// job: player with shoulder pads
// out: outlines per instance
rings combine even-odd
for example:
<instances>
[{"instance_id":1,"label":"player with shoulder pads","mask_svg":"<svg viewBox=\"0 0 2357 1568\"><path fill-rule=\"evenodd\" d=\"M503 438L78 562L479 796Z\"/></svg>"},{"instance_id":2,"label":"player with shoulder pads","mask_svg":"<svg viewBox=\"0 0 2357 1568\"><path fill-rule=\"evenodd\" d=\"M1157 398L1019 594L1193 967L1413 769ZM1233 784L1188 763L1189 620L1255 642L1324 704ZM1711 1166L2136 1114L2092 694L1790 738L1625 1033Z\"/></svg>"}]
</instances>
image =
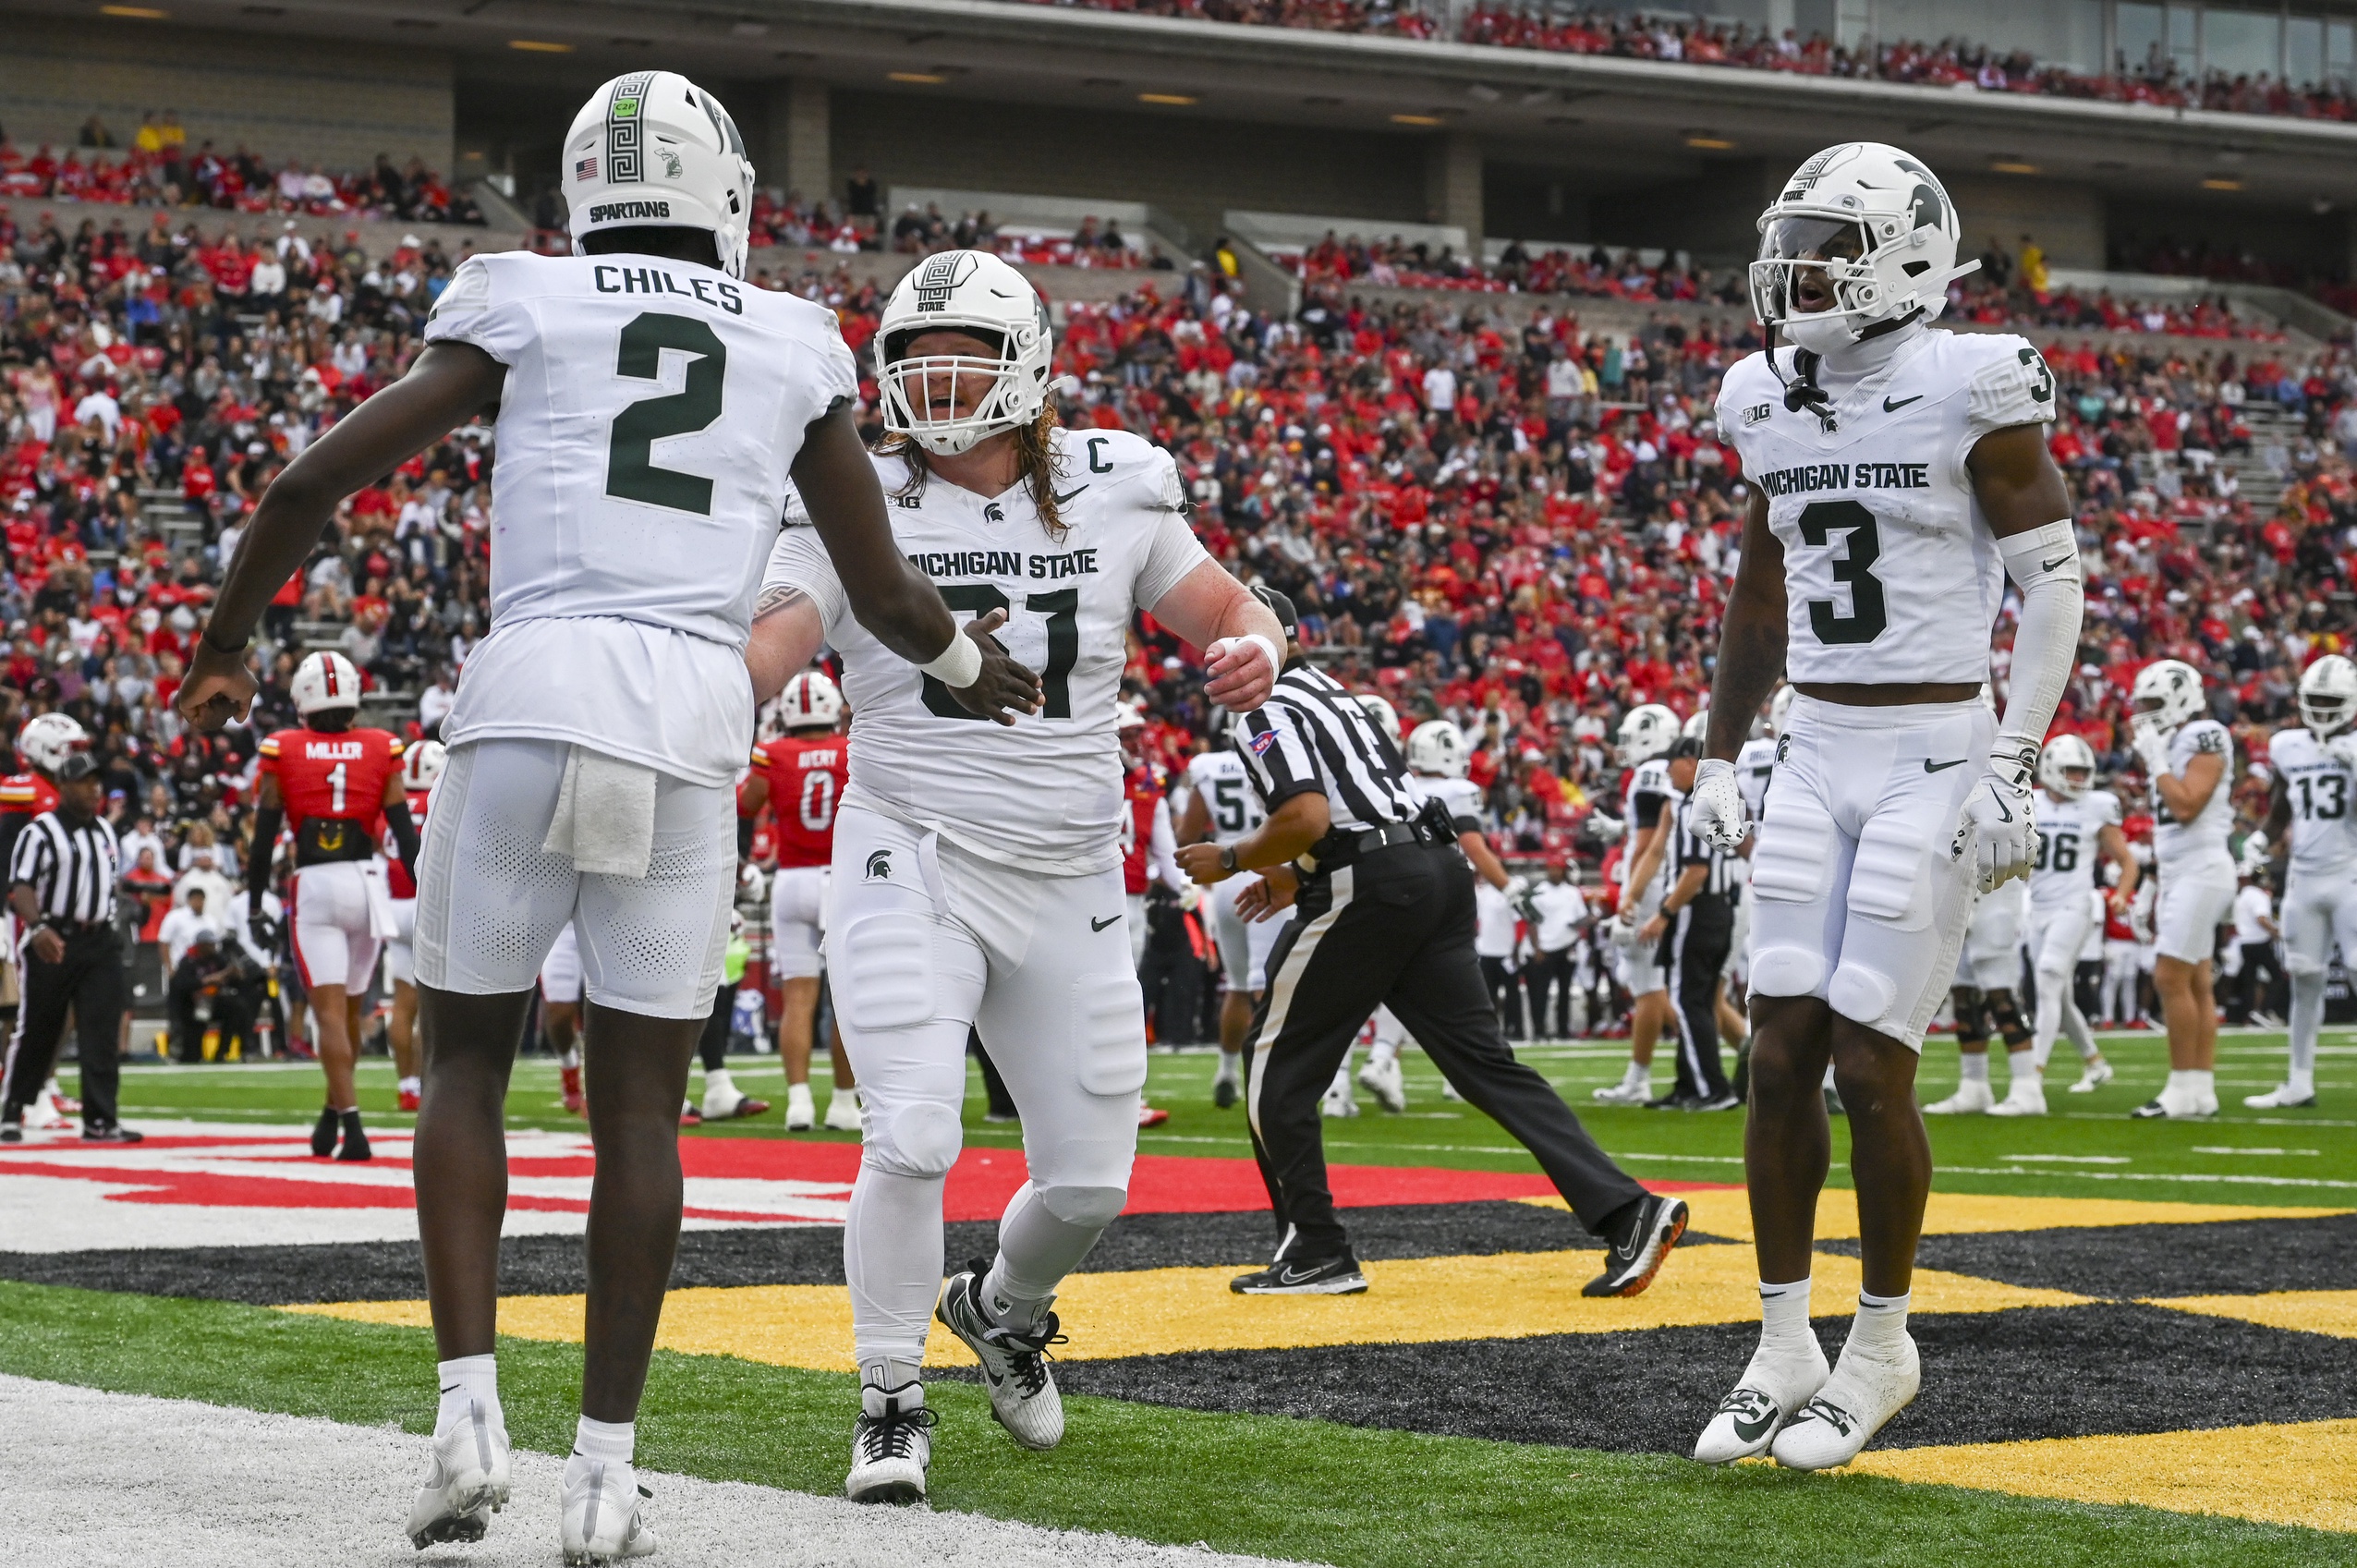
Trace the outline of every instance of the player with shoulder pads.
<instances>
[{"instance_id":1,"label":"player with shoulder pads","mask_svg":"<svg viewBox=\"0 0 2357 1568\"><path fill-rule=\"evenodd\" d=\"M2314 1103L2314 1055L2323 1018L2328 964L2336 943L2345 964L2357 959L2357 662L2330 653L2313 662L2302 674L2297 691L2302 724L2277 732L2267 754L2274 781L2266 833L2288 858L2281 921L2290 998L2288 1023L2290 1064L2284 1084L2243 1100L2247 1107L2270 1111Z\"/></svg>"},{"instance_id":2,"label":"player with shoulder pads","mask_svg":"<svg viewBox=\"0 0 2357 1568\"><path fill-rule=\"evenodd\" d=\"M834 682L821 671L808 670L795 674L775 703L784 733L754 747L751 773L739 794L738 811L747 828L765 805L771 808L776 829L777 866L771 881L771 970L780 987L779 1044L788 1083L787 1129L808 1130L817 1119L808 1080L822 965L823 912L833 847L835 814L847 779L849 746L841 731L845 705ZM834 1086L823 1122L830 1130L857 1131L861 1125L855 1084L838 1024L831 1054Z\"/></svg>"},{"instance_id":3,"label":"player with shoulder pads","mask_svg":"<svg viewBox=\"0 0 2357 1568\"><path fill-rule=\"evenodd\" d=\"M577 918L592 1035L586 1099L600 1174L588 1222L588 1312L581 1421L564 1478L559 1532L567 1557L600 1562L652 1549L632 1468L636 1417L681 1218L677 1118L691 1059L722 975L735 876L733 787L753 737L755 700L741 661L760 576L792 487L841 565L851 611L882 647L928 671L950 707L1008 720L1033 701L1033 677L959 627L930 582L898 553L855 421L859 376L831 310L744 281L755 178L735 122L717 100L677 73L641 69L600 86L565 131L561 167L575 254L515 251L468 257L435 302L409 371L346 415L284 470L256 508L194 653L177 707L192 724L213 729L249 708L256 685L245 650L260 613L311 551L340 500L478 416L497 411L491 631L472 650L443 735L449 749L420 872L416 950L427 1059L414 1161L426 1278L443 1367L434 1465L409 1521L414 1542L480 1538L508 1481L493 1357L505 1150L500 1109L538 968L562 929Z\"/></svg>"},{"instance_id":4,"label":"player with shoulder pads","mask_svg":"<svg viewBox=\"0 0 2357 1568\"><path fill-rule=\"evenodd\" d=\"M252 857L247 879L249 925L262 918L262 899L282 821L292 834L294 869L286 894L293 952L310 1000L318 1054L326 1080L326 1101L310 1136L313 1155L357 1161L371 1158L359 1113L355 1079L360 1005L383 941L396 933L390 888L371 869L384 837L393 839L398 859L414 875L420 845L404 786L403 745L386 730L355 725L361 692L358 672L342 653L322 650L306 656L291 679L290 694L301 723L261 741Z\"/></svg>"},{"instance_id":5,"label":"player with shoulder pads","mask_svg":"<svg viewBox=\"0 0 2357 1568\"><path fill-rule=\"evenodd\" d=\"M2154 980L2169 1038L2171 1072L2162 1092L2131 1113L2140 1119L2200 1117L2217 1113L2215 1069L2217 1022L2212 970L2217 927L2229 917L2239 886L2228 839L2232 828L2233 744L2225 725L2206 717L2202 675L2182 661L2163 658L2140 670L2132 689L2131 744L2150 785L2158 893L2154 914Z\"/></svg>"},{"instance_id":6,"label":"player with shoulder pads","mask_svg":"<svg viewBox=\"0 0 2357 1568\"><path fill-rule=\"evenodd\" d=\"M393 995L386 1031L395 1066L397 1108L412 1113L419 1108L422 1081L419 1074L416 1027L418 1007L414 959L416 882L409 865L401 858L398 838L389 825L380 850L390 900L392 931L384 944L385 978ZM404 747L401 772L403 792L414 831L421 834L432 788L443 770L446 750L440 742L429 738Z\"/></svg>"},{"instance_id":7,"label":"player with shoulder pads","mask_svg":"<svg viewBox=\"0 0 2357 1568\"><path fill-rule=\"evenodd\" d=\"M1672 1019L1666 971L1656 952L1639 942L1638 933L1658 911L1663 889L1658 872L1665 858L1676 798L1668 772L1668 753L1681 736L1681 725L1674 712L1664 705L1647 703L1631 709L1617 733L1617 758L1623 771L1624 819L1631 831L1620 864L1621 882L1617 911L1604 925L1604 934L1616 951L1621 980L1631 998L1630 1060L1621 1083L1592 1091L1600 1103L1637 1106L1651 1104L1650 1067L1661 1028Z\"/></svg>"},{"instance_id":8,"label":"player with shoulder pads","mask_svg":"<svg viewBox=\"0 0 2357 1568\"><path fill-rule=\"evenodd\" d=\"M1762 215L1751 293L1769 345L1726 373L1717 419L1737 445L1750 497L1743 549L1723 626L1707 746L1693 795L1702 831L1731 849L1750 831L1734 765L1752 718L1781 673L1795 687L1753 857L1751 1118L1745 1146L1765 1318L1759 1350L1697 1442L1696 1458L1719 1464L1771 1450L1780 1464L1810 1470L1845 1464L1916 1393L1921 1365L1906 1328L1914 1252L1930 1182L1930 1150L1913 1092L1922 1039L1954 965L1974 893L2027 874L2035 852L2031 786L2041 741L2075 662L2082 585L2071 498L2043 439L2055 410L2055 381L2035 346L2016 335L1934 331L1958 264L1959 219L1941 184L1918 159L1877 142L1829 147L1801 164ZM1828 1165L1829 1134L1818 1085L1830 1059L1850 1123L1864 1283L1856 1321L1831 1375L1808 1323L1816 1204ZM2000 718L1979 699L2008 576L2022 591L2007 703Z\"/></svg>"},{"instance_id":9,"label":"player with shoulder pads","mask_svg":"<svg viewBox=\"0 0 2357 1568\"><path fill-rule=\"evenodd\" d=\"M828 970L869 1118L844 1241L861 1388L846 1493L857 1501L922 1500L933 1423L920 1379L929 1317L937 1315L981 1360L996 1416L1020 1446L1045 1450L1062 1440L1063 1412L1044 1354L1058 1333L1054 1295L1124 1204L1147 1065L1141 991L1132 956L1119 842L1125 802L1117 700L1132 617L1141 609L1209 654L1207 698L1239 712L1262 703L1276 675L1281 628L1272 614L1207 554L1185 522L1185 492L1172 456L1132 433L1061 428L1047 399L1052 345L1044 302L1020 273L989 253L956 249L925 258L894 287L873 341L887 438L872 460L892 506L895 551L942 583L942 596L1040 674L1039 707L1007 728L978 723L844 613L851 564L832 564L805 528L788 527L772 553L748 660L757 691L775 689L825 641L837 649L854 713L848 782L838 815L827 927ZM968 1029L976 1027L1022 1113L1028 1175L1004 1211L996 1259L977 1259L942 1284L942 1183L959 1152Z\"/></svg>"}]
</instances>

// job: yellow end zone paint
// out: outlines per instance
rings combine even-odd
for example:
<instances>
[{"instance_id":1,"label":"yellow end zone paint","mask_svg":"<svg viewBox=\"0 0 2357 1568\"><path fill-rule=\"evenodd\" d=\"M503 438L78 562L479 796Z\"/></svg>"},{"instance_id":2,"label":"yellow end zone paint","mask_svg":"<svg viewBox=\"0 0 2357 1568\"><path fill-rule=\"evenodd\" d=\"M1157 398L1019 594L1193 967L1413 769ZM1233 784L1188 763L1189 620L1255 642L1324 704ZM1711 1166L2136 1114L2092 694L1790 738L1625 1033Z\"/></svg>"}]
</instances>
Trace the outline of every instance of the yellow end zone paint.
<instances>
[{"instance_id":1,"label":"yellow end zone paint","mask_svg":"<svg viewBox=\"0 0 2357 1568\"><path fill-rule=\"evenodd\" d=\"M2273 1292L2251 1295L2219 1295L2149 1299L2145 1304L2195 1314L2228 1317L2278 1329L2357 1339L2357 1291Z\"/></svg>"},{"instance_id":2,"label":"yellow end zone paint","mask_svg":"<svg viewBox=\"0 0 2357 1568\"><path fill-rule=\"evenodd\" d=\"M1056 1305L1071 1342L1057 1352L1063 1359L1106 1359L1200 1350L1264 1350L1381 1343L1438 1343L1756 1321L1756 1269L1747 1247L1713 1246L1681 1248L1645 1295L1630 1299L1589 1299L1578 1293L1598 1263L1595 1253L1544 1253L1411 1259L1367 1265L1371 1291L1363 1296L1237 1296L1226 1285L1242 1266L1080 1274L1067 1281ZM777 1285L673 1290L667 1299L657 1343L664 1349L825 1370L852 1371L848 1294L843 1286ZM1915 1311L1964 1313L2087 1304L2088 1297L1920 1270L1914 1280ZM500 1306L500 1331L517 1337L577 1343L584 1333L582 1296L504 1297ZM1819 1254L1813 1303L1822 1316L1849 1314L1861 1283L1856 1259ZM430 1321L423 1302L363 1302L285 1308L363 1322L422 1326ZM972 1365L964 1345L937 1327L929 1341L929 1365Z\"/></svg>"},{"instance_id":3,"label":"yellow end zone paint","mask_svg":"<svg viewBox=\"0 0 2357 1568\"><path fill-rule=\"evenodd\" d=\"M2100 1504L2132 1504L2180 1513L2221 1514L2261 1522L2340 1532L2357 1532L2357 1429L2355 1419L2128 1436L2112 1436L1867 1452L1844 1473L1865 1473L1906 1481Z\"/></svg>"},{"instance_id":4,"label":"yellow end zone paint","mask_svg":"<svg viewBox=\"0 0 2357 1568\"><path fill-rule=\"evenodd\" d=\"M1930 1196L1923 1229L1925 1234L1992 1233L2062 1228L2279 1219L2318 1219L2351 1212L2348 1209L2289 1208L2102 1198L2076 1198L1933 1192ZM1694 1229L1705 1234L1748 1241L1753 1235L1747 1194L1740 1187L1679 1193L1689 1204ZM1828 1186L1820 1198L1816 1236L1820 1240L1856 1239L1859 1234L1854 1191ZM1560 1196L1518 1199L1534 1206L1566 1209Z\"/></svg>"}]
</instances>

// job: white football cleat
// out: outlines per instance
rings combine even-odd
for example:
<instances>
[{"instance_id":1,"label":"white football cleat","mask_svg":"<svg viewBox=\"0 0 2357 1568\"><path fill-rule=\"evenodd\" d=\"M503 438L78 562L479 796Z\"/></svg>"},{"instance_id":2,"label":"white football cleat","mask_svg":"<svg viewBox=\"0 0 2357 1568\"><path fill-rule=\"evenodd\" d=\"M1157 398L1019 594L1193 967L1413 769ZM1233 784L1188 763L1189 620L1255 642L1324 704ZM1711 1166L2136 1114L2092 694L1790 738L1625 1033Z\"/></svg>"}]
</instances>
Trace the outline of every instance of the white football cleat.
<instances>
[{"instance_id":1,"label":"white football cleat","mask_svg":"<svg viewBox=\"0 0 2357 1568\"><path fill-rule=\"evenodd\" d=\"M2297 1094L2290 1085L2285 1084L2264 1093L2244 1097L2243 1105L2253 1109L2284 1109L2314 1106L2317 1101L2314 1090Z\"/></svg>"},{"instance_id":2,"label":"white football cleat","mask_svg":"<svg viewBox=\"0 0 2357 1568\"><path fill-rule=\"evenodd\" d=\"M73 1124L70 1118L60 1111L54 1096L44 1091L23 1108L23 1125L35 1130L54 1130L68 1128Z\"/></svg>"},{"instance_id":3,"label":"white football cleat","mask_svg":"<svg viewBox=\"0 0 2357 1568\"><path fill-rule=\"evenodd\" d=\"M1030 1332L1021 1332L993 1322L979 1293L990 1264L978 1258L946 1282L937 1306L936 1318L972 1350L980 1363L994 1416L1019 1446L1039 1452L1056 1447L1064 1434L1064 1419L1059 1393L1046 1361L1047 1347L1063 1342L1058 1316L1049 1310Z\"/></svg>"},{"instance_id":4,"label":"white football cleat","mask_svg":"<svg viewBox=\"0 0 2357 1568\"><path fill-rule=\"evenodd\" d=\"M1962 1079L1955 1093L1944 1100L1924 1106L1922 1111L1926 1114L1959 1114L1987 1113L1994 1108L1995 1100L1991 1088L1986 1079Z\"/></svg>"},{"instance_id":5,"label":"white football cleat","mask_svg":"<svg viewBox=\"0 0 2357 1568\"><path fill-rule=\"evenodd\" d=\"M838 1089L832 1096L822 1124L830 1131L864 1131L863 1112L855 1090Z\"/></svg>"},{"instance_id":6,"label":"white football cleat","mask_svg":"<svg viewBox=\"0 0 2357 1568\"><path fill-rule=\"evenodd\" d=\"M1642 1107L1651 1100L1649 1080L1640 1083L1625 1079L1617 1084L1592 1090L1592 1100L1600 1104Z\"/></svg>"},{"instance_id":7,"label":"white football cleat","mask_svg":"<svg viewBox=\"0 0 2357 1568\"><path fill-rule=\"evenodd\" d=\"M2042 1078L2034 1073L2025 1072L2015 1076L2006 1096L1989 1108L1989 1114L2001 1117L2044 1116L2048 1113Z\"/></svg>"},{"instance_id":8,"label":"white football cleat","mask_svg":"<svg viewBox=\"0 0 2357 1568\"><path fill-rule=\"evenodd\" d=\"M1355 1076L1358 1086L1367 1090L1384 1109L1394 1112L1404 1112L1407 1103L1404 1089L1403 1073L1396 1058L1387 1063L1379 1063L1371 1058Z\"/></svg>"},{"instance_id":9,"label":"white football cleat","mask_svg":"<svg viewBox=\"0 0 2357 1568\"><path fill-rule=\"evenodd\" d=\"M565 1471L561 1536L563 1560L568 1568L602 1568L626 1559L653 1555L659 1543L643 1516L640 1504L652 1494L637 1483L632 1464L590 1459L576 1452L568 1459Z\"/></svg>"},{"instance_id":10,"label":"white football cleat","mask_svg":"<svg viewBox=\"0 0 2357 1568\"><path fill-rule=\"evenodd\" d=\"M2216 1115L2219 1108L2216 1093L2199 1094L2166 1086L2154 1099L2130 1112L2132 1119L2193 1119Z\"/></svg>"},{"instance_id":11,"label":"white football cleat","mask_svg":"<svg viewBox=\"0 0 2357 1568\"><path fill-rule=\"evenodd\" d=\"M1850 1464L1879 1430L1915 1397L1921 1383L1920 1360L1911 1335L1901 1337L1902 1355L1894 1361L1845 1349L1831 1377L1777 1433L1770 1447L1776 1462L1786 1468L1815 1471Z\"/></svg>"},{"instance_id":12,"label":"white football cleat","mask_svg":"<svg viewBox=\"0 0 2357 1568\"><path fill-rule=\"evenodd\" d=\"M503 1424L485 1411L479 1401L468 1400L468 1416L433 1437L431 1466L420 1488L407 1526L407 1534L419 1550L438 1542L482 1540L491 1516L509 1501L511 1467L509 1441Z\"/></svg>"},{"instance_id":13,"label":"white football cleat","mask_svg":"<svg viewBox=\"0 0 2357 1568\"><path fill-rule=\"evenodd\" d=\"M2114 1070L2107 1060L2100 1060L2084 1066L2081 1078L2072 1085L2068 1092L2078 1094L2090 1093L2110 1082L2114 1076Z\"/></svg>"},{"instance_id":14,"label":"white football cleat","mask_svg":"<svg viewBox=\"0 0 2357 1568\"><path fill-rule=\"evenodd\" d=\"M1722 1402L1696 1442L1694 1456L1697 1462L1722 1465L1767 1452L1779 1429L1828 1380L1829 1364L1812 1332L1806 1357L1772 1355L1765 1343L1757 1349L1734 1390Z\"/></svg>"},{"instance_id":15,"label":"white football cleat","mask_svg":"<svg viewBox=\"0 0 2357 1568\"><path fill-rule=\"evenodd\" d=\"M811 1130L816 1125L817 1114L812 1095L808 1084L788 1085L788 1100L784 1122L786 1128L793 1131Z\"/></svg>"},{"instance_id":16,"label":"white football cleat","mask_svg":"<svg viewBox=\"0 0 2357 1568\"><path fill-rule=\"evenodd\" d=\"M922 1404L922 1385L912 1382L891 1390L870 1385L862 1388L862 1413L856 1421L852 1449L853 1462L845 1482L845 1495L856 1503L910 1503L925 1501L929 1455L929 1431L939 1418Z\"/></svg>"},{"instance_id":17,"label":"white football cleat","mask_svg":"<svg viewBox=\"0 0 2357 1568\"><path fill-rule=\"evenodd\" d=\"M1345 1118L1357 1116L1360 1112L1347 1076L1343 1076L1331 1085L1321 1099L1320 1111L1322 1116L1330 1118Z\"/></svg>"}]
</instances>

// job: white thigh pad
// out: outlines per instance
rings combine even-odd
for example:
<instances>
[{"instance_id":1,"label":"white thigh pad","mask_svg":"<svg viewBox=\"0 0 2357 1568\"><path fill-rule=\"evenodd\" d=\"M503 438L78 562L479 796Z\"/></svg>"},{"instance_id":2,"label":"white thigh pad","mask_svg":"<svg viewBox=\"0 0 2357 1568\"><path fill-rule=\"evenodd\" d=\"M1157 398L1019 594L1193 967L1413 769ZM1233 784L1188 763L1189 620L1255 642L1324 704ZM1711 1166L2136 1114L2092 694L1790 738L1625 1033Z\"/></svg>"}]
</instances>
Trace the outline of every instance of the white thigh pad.
<instances>
[{"instance_id":1,"label":"white thigh pad","mask_svg":"<svg viewBox=\"0 0 2357 1568\"><path fill-rule=\"evenodd\" d=\"M1072 1015L1075 1021L1075 1076L1080 1086L1089 1093L1101 1096L1133 1095L1142 1088L1148 1074L1142 991L1133 973L1100 973L1079 977L1073 982Z\"/></svg>"},{"instance_id":2,"label":"white thigh pad","mask_svg":"<svg viewBox=\"0 0 2357 1568\"><path fill-rule=\"evenodd\" d=\"M854 919L845 929L836 951L844 976L837 995L849 1021L863 1030L911 1029L932 1021L936 1015L934 918L913 911L886 911Z\"/></svg>"},{"instance_id":3,"label":"white thigh pad","mask_svg":"<svg viewBox=\"0 0 2357 1568\"><path fill-rule=\"evenodd\" d=\"M1752 889L1760 900L1782 903L1809 903L1826 890L1828 873L1833 860L1834 824L1823 808L1812 798L1805 808L1772 815L1760 828L1752 865Z\"/></svg>"},{"instance_id":4,"label":"white thigh pad","mask_svg":"<svg viewBox=\"0 0 2357 1568\"><path fill-rule=\"evenodd\" d=\"M1852 914L1873 919L1901 930L1920 930L1930 922L1931 902L1924 873L1935 837L1928 823L1916 820L1921 813L1900 811L1877 812L1860 836L1848 889L1848 906Z\"/></svg>"}]
</instances>

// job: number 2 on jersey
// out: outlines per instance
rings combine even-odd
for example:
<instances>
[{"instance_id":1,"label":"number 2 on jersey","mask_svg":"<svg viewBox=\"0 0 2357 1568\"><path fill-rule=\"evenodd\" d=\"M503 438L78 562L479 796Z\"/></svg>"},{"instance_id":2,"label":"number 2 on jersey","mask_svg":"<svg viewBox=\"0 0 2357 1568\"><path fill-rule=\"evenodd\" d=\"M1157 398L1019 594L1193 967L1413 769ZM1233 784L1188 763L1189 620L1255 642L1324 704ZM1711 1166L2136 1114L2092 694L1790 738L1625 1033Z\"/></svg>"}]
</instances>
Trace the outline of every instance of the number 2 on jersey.
<instances>
[{"instance_id":1,"label":"number 2 on jersey","mask_svg":"<svg viewBox=\"0 0 2357 1568\"><path fill-rule=\"evenodd\" d=\"M611 429L606 492L607 495L703 516L711 515L712 480L653 464L650 454L655 440L699 432L711 426L722 414L727 354L723 344L707 322L685 316L651 311L638 316L622 330L615 373L631 379L660 380L663 349L689 354L682 391L639 399L617 413Z\"/></svg>"},{"instance_id":2,"label":"number 2 on jersey","mask_svg":"<svg viewBox=\"0 0 2357 1568\"><path fill-rule=\"evenodd\" d=\"M1804 543L1815 548L1828 547L1833 530L1847 530L1846 559L1837 558L1830 562L1832 580L1851 587L1852 614L1841 615L1835 600L1809 600L1810 625L1819 642L1832 647L1872 643L1888 626L1888 616L1882 584L1870 571L1880 552L1877 520L1865 504L1853 500L1811 503L1798 517L1797 527Z\"/></svg>"},{"instance_id":3,"label":"number 2 on jersey","mask_svg":"<svg viewBox=\"0 0 2357 1568\"><path fill-rule=\"evenodd\" d=\"M1078 589L1027 594L1024 608L1047 619L1047 660L1040 675L1043 698L1042 717L1068 719L1072 716L1068 677L1078 660ZM954 612L979 617L994 610L1013 611L1013 606L1002 590L990 584L952 584L939 590L945 604ZM926 674L922 678L922 700L929 712L943 718L974 719L984 717L962 707L939 678Z\"/></svg>"}]
</instances>

